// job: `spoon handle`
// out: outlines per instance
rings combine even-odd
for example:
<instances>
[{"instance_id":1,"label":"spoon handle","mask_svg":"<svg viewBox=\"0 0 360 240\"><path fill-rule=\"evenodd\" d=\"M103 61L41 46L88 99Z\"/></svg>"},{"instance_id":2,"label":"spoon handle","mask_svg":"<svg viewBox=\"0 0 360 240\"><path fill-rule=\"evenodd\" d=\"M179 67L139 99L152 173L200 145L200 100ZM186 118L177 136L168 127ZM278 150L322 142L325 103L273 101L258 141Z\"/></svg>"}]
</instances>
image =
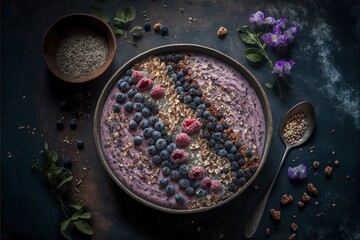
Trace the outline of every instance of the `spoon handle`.
<instances>
[{"instance_id":1,"label":"spoon handle","mask_svg":"<svg viewBox=\"0 0 360 240\"><path fill-rule=\"evenodd\" d=\"M279 165L275 175L271 183L266 191L258 203L249 220L248 221L247 225L246 225L244 234L246 238L250 238L253 236L257 229L263 214L267 201L273 186L276 180L281 168L285 158L290 148L286 147L283 157Z\"/></svg>"}]
</instances>

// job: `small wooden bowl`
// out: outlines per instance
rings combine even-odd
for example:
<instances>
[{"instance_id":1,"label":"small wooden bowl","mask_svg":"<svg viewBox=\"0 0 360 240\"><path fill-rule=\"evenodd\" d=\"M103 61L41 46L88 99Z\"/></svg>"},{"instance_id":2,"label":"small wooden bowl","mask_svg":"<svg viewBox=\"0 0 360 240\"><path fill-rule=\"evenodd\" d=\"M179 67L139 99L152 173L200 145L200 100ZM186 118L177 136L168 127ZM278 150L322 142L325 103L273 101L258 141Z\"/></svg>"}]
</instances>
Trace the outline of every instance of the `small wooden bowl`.
<instances>
[{"instance_id":1,"label":"small wooden bowl","mask_svg":"<svg viewBox=\"0 0 360 240\"><path fill-rule=\"evenodd\" d=\"M74 13L62 17L53 23L47 31L43 39L42 45L43 57L45 62L52 73L59 78L65 81L73 83L80 83L92 80L98 77L104 73L111 63L115 55L116 51L116 40L113 32L109 25L99 18L95 16L87 14L79 13ZM63 35L69 30L78 27L83 27L88 28L102 35L106 39L108 47L108 53L105 61L103 65L98 70L94 72L89 75L80 77L72 77L64 73L59 67L56 58L56 52L58 44Z\"/></svg>"}]
</instances>

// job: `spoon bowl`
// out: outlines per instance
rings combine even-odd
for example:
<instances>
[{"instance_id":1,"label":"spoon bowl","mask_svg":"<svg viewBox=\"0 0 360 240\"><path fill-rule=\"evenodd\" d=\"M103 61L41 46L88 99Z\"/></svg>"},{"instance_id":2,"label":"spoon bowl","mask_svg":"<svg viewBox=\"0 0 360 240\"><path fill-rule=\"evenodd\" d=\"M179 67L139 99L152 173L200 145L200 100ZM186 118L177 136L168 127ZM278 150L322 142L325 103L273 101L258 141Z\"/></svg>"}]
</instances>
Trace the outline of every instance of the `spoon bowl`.
<instances>
[{"instance_id":1,"label":"spoon bowl","mask_svg":"<svg viewBox=\"0 0 360 240\"><path fill-rule=\"evenodd\" d=\"M284 154L281 160L274 177L268 188L260 200L247 223L244 234L246 238L251 238L257 229L263 214L268 198L282 166L288 152L291 148L299 146L308 140L312 133L314 129L316 120L315 111L312 105L308 102L300 102L294 106L288 111L284 117L280 126L280 135L283 142L285 143L286 147Z\"/></svg>"}]
</instances>

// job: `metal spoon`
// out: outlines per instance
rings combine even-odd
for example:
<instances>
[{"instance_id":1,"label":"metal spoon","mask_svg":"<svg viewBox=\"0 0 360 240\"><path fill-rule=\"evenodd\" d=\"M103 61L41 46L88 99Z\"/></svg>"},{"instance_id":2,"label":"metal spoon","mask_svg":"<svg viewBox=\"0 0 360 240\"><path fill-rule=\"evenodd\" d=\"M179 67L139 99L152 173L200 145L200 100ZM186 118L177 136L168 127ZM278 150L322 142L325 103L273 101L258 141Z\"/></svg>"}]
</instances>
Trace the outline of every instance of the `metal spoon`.
<instances>
[{"instance_id":1,"label":"metal spoon","mask_svg":"<svg viewBox=\"0 0 360 240\"><path fill-rule=\"evenodd\" d=\"M267 190L262 197L251 216L245 228L244 234L246 238L251 238L257 229L263 214L268 198L282 166L284 161L287 154L291 148L296 147L304 143L310 136L313 132L316 120L315 112L313 106L308 102L300 102L289 110L286 114L282 121L280 128L280 136L286 147L285 152L279 166L273 179L270 185ZM296 114L300 114L303 113L307 123L307 127L301 138L299 140L292 144L287 141L284 135L284 130L289 119Z\"/></svg>"}]
</instances>

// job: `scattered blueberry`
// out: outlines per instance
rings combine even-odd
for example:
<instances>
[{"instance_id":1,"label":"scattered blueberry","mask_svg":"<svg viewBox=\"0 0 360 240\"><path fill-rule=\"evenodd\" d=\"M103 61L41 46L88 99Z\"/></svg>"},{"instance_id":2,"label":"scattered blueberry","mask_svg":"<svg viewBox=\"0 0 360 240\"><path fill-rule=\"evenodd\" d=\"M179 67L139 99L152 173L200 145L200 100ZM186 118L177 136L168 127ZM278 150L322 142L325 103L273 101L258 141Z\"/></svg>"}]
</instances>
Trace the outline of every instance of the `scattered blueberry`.
<instances>
[{"instance_id":1,"label":"scattered blueberry","mask_svg":"<svg viewBox=\"0 0 360 240\"><path fill-rule=\"evenodd\" d=\"M154 116L151 116L149 119L150 124L154 126L156 123L157 122L159 121L158 117Z\"/></svg>"},{"instance_id":2,"label":"scattered blueberry","mask_svg":"<svg viewBox=\"0 0 360 240\"><path fill-rule=\"evenodd\" d=\"M162 160L166 160L169 159L170 153L165 149L160 152L160 157Z\"/></svg>"},{"instance_id":3,"label":"scattered blueberry","mask_svg":"<svg viewBox=\"0 0 360 240\"><path fill-rule=\"evenodd\" d=\"M155 130L160 131L160 132L164 130L165 127L162 121L158 121L157 123L156 121L155 127L154 125Z\"/></svg>"},{"instance_id":4,"label":"scattered blueberry","mask_svg":"<svg viewBox=\"0 0 360 240\"><path fill-rule=\"evenodd\" d=\"M141 112L144 117L149 117L151 115L151 111L146 107L144 107Z\"/></svg>"},{"instance_id":5,"label":"scattered blueberry","mask_svg":"<svg viewBox=\"0 0 360 240\"><path fill-rule=\"evenodd\" d=\"M231 167L232 172L233 171L237 171L239 168L239 164L235 161L231 162L231 166L230 164Z\"/></svg>"},{"instance_id":6,"label":"scattered blueberry","mask_svg":"<svg viewBox=\"0 0 360 240\"><path fill-rule=\"evenodd\" d=\"M57 120L56 123L56 127L58 130L62 130L64 128L64 124L62 120Z\"/></svg>"},{"instance_id":7,"label":"scattered blueberry","mask_svg":"<svg viewBox=\"0 0 360 240\"><path fill-rule=\"evenodd\" d=\"M218 152L218 155L221 157L226 157L228 153L227 152L226 150L222 149L221 148Z\"/></svg>"},{"instance_id":8,"label":"scattered blueberry","mask_svg":"<svg viewBox=\"0 0 360 240\"><path fill-rule=\"evenodd\" d=\"M133 88L132 88L128 91L127 95L129 95L127 96L131 98L135 96L137 92L137 90Z\"/></svg>"},{"instance_id":9,"label":"scattered blueberry","mask_svg":"<svg viewBox=\"0 0 360 240\"><path fill-rule=\"evenodd\" d=\"M144 119L140 124L140 128L144 130L144 129L149 127L150 125L149 121L146 119Z\"/></svg>"},{"instance_id":10,"label":"scattered blueberry","mask_svg":"<svg viewBox=\"0 0 360 240\"><path fill-rule=\"evenodd\" d=\"M153 136L152 135L154 131L154 129L149 127L144 129L144 133L143 134L145 138L149 138Z\"/></svg>"},{"instance_id":11,"label":"scattered blueberry","mask_svg":"<svg viewBox=\"0 0 360 240\"><path fill-rule=\"evenodd\" d=\"M183 178L179 180L179 186L184 189L190 186L190 181L187 179Z\"/></svg>"},{"instance_id":12,"label":"scattered blueberry","mask_svg":"<svg viewBox=\"0 0 360 240\"><path fill-rule=\"evenodd\" d=\"M148 150L149 154L154 155L157 153L157 148L153 145L152 145L148 147Z\"/></svg>"},{"instance_id":13,"label":"scattered blueberry","mask_svg":"<svg viewBox=\"0 0 360 240\"><path fill-rule=\"evenodd\" d=\"M186 104L190 104L191 103L193 99L190 95L186 95L184 98L184 103Z\"/></svg>"},{"instance_id":14,"label":"scattered blueberry","mask_svg":"<svg viewBox=\"0 0 360 240\"><path fill-rule=\"evenodd\" d=\"M72 166L72 159L68 157L65 157L63 160L63 166L66 168L70 170Z\"/></svg>"},{"instance_id":15,"label":"scattered blueberry","mask_svg":"<svg viewBox=\"0 0 360 240\"><path fill-rule=\"evenodd\" d=\"M124 82L121 83L120 86L119 85L121 91L124 92L128 90L130 86L129 87L129 83L128 83L124 81Z\"/></svg>"},{"instance_id":16,"label":"scattered blueberry","mask_svg":"<svg viewBox=\"0 0 360 240\"><path fill-rule=\"evenodd\" d=\"M228 152L227 157L230 162L235 161L235 159L236 159L234 154L233 153L229 153Z\"/></svg>"},{"instance_id":17,"label":"scattered blueberry","mask_svg":"<svg viewBox=\"0 0 360 240\"><path fill-rule=\"evenodd\" d=\"M226 149L231 149L233 145L232 141L229 140L225 142L224 145Z\"/></svg>"},{"instance_id":18,"label":"scattered blueberry","mask_svg":"<svg viewBox=\"0 0 360 240\"><path fill-rule=\"evenodd\" d=\"M213 122L212 124L211 122L207 124L206 127L207 129L211 131L214 130L215 126L214 128Z\"/></svg>"},{"instance_id":19,"label":"scattered blueberry","mask_svg":"<svg viewBox=\"0 0 360 240\"><path fill-rule=\"evenodd\" d=\"M188 92L191 96L194 96L196 93L196 89L192 88L190 88Z\"/></svg>"},{"instance_id":20,"label":"scattered blueberry","mask_svg":"<svg viewBox=\"0 0 360 240\"><path fill-rule=\"evenodd\" d=\"M78 140L77 142L77 146L79 150L82 150L84 147L84 141L82 140Z\"/></svg>"},{"instance_id":21,"label":"scattered blueberry","mask_svg":"<svg viewBox=\"0 0 360 240\"><path fill-rule=\"evenodd\" d=\"M141 145L142 141L143 140L141 136L135 136L134 139L134 144L137 145Z\"/></svg>"},{"instance_id":22,"label":"scattered blueberry","mask_svg":"<svg viewBox=\"0 0 360 240\"><path fill-rule=\"evenodd\" d=\"M188 195L193 195L195 191L194 188L189 186L190 187L185 188L185 193Z\"/></svg>"},{"instance_id":23,"label":"scattered blueberry","mask_svg":"<svg viewBox=\"0 0 360 240\"><path fill-rule=\"evenodd\" d=\"M171 171L170 174L170 178L173 180L179 180L181 176L181 172L180 174L179 170L175 169Z\"/></svg>"},{"instance_id":24,"label":"scattered blueberry","mask_svg":"<svg viewBox=\"0 0 360 240\"><path fill-rule=\"evenodd\" d=\"M134 120L138 123L140 123L142 121L143 117L141 113L140 112L136 112L134 115Z\"/></svg>"},{"instance_id":25,"label":"scattered blueberry","mask_svg":"<svg viewBox=\"0 0 360 240\"><path fill-rule=\"evenodd\" d=\"M168 28L165 26L161 26L160 29L160 34L163 36L167 36L168 34Z\"/></svg>"},{"instance_id":26,"label":"scattered blueberry","mask_svg":"<svg viewBox=\"0 0 360 240\"><path fill-rule=\"evenodd\" d=\"M145 106L141 103L138 102L134 103L134 110L138 112L141 112L144 107Z\"/></svg>"},{"instance_id":27,"label":"scattered blueberry","mask_svg":"<svg viewBox=\"0 0 360 240\"><path fill-rule=\"evenodd\" d=\"M250 158L251 156L252 158L253 153L251 149L247 149L245 153L246 157Z\"/></svg>"},{"instance_id":28,"label":"scattered blueberry","mask_svg":"<svg viewBox=\"0 0 360 240\"><path fill-rule=\"evenodd\" d=\"M195 191L197 192L195 192L198 197L203 197L207 195L207 191L203 189L200 188Z\"/></svg>"},{"instance_id":29,"label":"scattered blueberry","mask_svg":"<svg viewBox=\"0 0 360 240\"><path fill-rule=\"evenodd\" d=\"M182 164L179 168L180 173L184 175L188 174L189 170L190 170L190 166L187 164Z\"/></svg>"},{"instance_id":30,"label":"scattered blueberry","mask_svg":"<svg viewBox=\"0 0 360 240\"><path fill-rule=\"evenodd\" d=\"M245 185L246 181L246 178L244 177L239 177L241 178L237 178L235 181L235 183L236 185L241 187Z\"/></svg>"},{"instance_id":31,"label":"scattered blueberry","mask_svg":"<svg viewBox=\"0 0 360 240\"><path fill-rule=\"evenodd\" d=\"M172 153L177 147L175 143L170 143L167 147L167 151L170 153Z\"/></svg>"},{"instance_id":32,"label":"scattered blueberry","mask_svg":"<svg viewBox=\"0 0 360 240\"><path fill-rule=\"evenodd\" d=\"M177 168L179 164L177 163L171 162L171 160L168 164L171 169L176 169Z\"/></svg>"},{"instance_id":33,"label":"scattered blueberry","mask_svg":"<svg viewBox=\"0 0 360 240\"><path fill-rule=\"evenodd\" d=\"M152 158L152 162L155 164L160 164L161 163L161 159L159 155L154 155Z\"/></svg>"},{"instance_id":34,"label":"scattered blueberry","mask_svg":"<svg viewBox=\"0 0 360 240\"><path fill-rule=\"evenodd\" d=\"M134 102L143 103L145 99L143 95L143 94L138 92L138 94L137 92L134 96Z\"/></svg>"},{"instance_id":35,"label":"scattered blueberry","mask_svg":"<svg viewBox=\"0 0 360 240\"><path fill-rule=\"evenodd\" d=\"M155 142L153 138L148 138L147 140L147 144L148 146L153 145L155 145Z\"/></svg>"},{"instance_id":36,"label":"scattered blueberry","mask_svg":"<svg viewBox=\"0 0 360 240\"><path fill-rule=\"evenodd\" d=\"M201 98L198 96L193 99L195 100L193 100L196 105L200 105L202 102Z\"/></svg>"},{"instance_id":37,"label":"scattered blueberry","mask_svg":"<svg viewBox=\"0 0 360 240\"><path fill-rule=\"evenodd\" d=\"M216 124L215 130L218 132L224 131L223 130L223 128L221 124Z\"/></svg>"},{"instance_id":38,"label":"scattered blueberry","mask_svg":"<svg viewBox=\"0 0 360 240\"><path fill-rule=\"evenodd\" d=\"M70 122L70 129L75 130L77 127L77 120L76 119L72 119Z\"/></svg>"},{"instance_id":39,"label":"scattered blueberry","mask_svg":"<svg viewBox=\"0 0 360 240\"><path fill-rule=\"evenodd\" d=\"M158 131L153 131L152 136L152 138L156 141L162 137L160 132ZM165 145L166 143L166 141L164 140Z\"/></svg>"},{"instance_id":40,"label":"scattered blueberry","mask_svg":"<svg viewBox=\"0 0 360 240\"><path fill-rule=\"evenodd\" d=\"M151 26L150 22L146 21L148 22L145 22L144 26L144 30L147 32L149 32L151 30Z\"/></svg>"},{"instance_id":41,"label":"scattered blueberry","mask_svg":"<svg viewBox=\"0 0 360 240\"><path fill-rule=\"evenodd\" d=\"M201 185L201 181L199 180L191 180L190 182L190 186L194 187L192 188L197 188Z\"/></svg>"},{"instance_id":42,"label":"scattered blueberry","mask_svg":"<svg viewBox=\"0 0 360 240\"><path fill-rule=\"evenodd\" d=\"M207 119L211 116L211 112L209 111L204 111L203 116L206 120Z\"/></svg>"}]
</instances>

